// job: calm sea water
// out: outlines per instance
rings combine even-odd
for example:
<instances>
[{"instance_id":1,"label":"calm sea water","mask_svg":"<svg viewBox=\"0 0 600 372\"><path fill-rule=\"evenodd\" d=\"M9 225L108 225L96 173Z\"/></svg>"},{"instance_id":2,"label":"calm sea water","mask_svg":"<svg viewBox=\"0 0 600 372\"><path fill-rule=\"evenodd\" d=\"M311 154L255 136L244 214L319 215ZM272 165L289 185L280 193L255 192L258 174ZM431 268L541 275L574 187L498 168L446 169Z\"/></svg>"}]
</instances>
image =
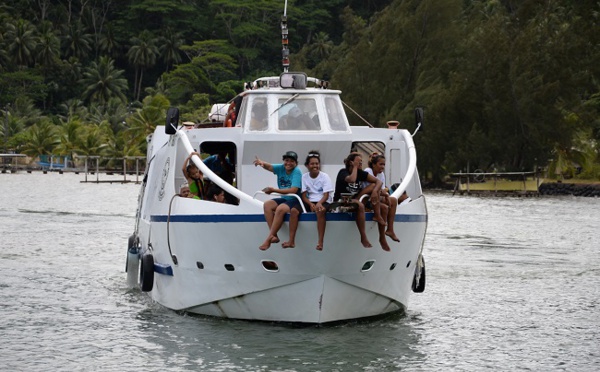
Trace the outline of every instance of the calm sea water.
<instances>
[{"instance_id":1,"label":"calm sea water","mask_svg":"<svg viewBox=\"0 0 600 372\"><path fill-rule=\"evenodd\" d=\"M413 294L406 314L373 321L322 327L301 327L180 315L151 302L147 296L126 287L125 256L128 236L132 233L139 185L131 184L83 184L83 174L0 174L0 370L13 371L349 371L531 370L598 371L600 362L600 199L567 197L513 198L479 198L427 193L430 222L426 241L427 287L424 294Z\"/></svg>"}]
</instances>

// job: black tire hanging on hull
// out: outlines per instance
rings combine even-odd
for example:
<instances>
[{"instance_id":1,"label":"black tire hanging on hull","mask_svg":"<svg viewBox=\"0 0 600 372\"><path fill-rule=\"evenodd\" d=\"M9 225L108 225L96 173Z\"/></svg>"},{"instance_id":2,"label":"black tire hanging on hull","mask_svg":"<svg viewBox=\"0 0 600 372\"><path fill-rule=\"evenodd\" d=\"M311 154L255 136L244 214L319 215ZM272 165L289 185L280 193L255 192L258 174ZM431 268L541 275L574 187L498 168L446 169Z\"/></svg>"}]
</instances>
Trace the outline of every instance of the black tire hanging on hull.
<instances>
[{"instance_id":1,"label":"black tire hanging on hull","mask_svg":"<svg viewBox=\"0 0 600 372\"><path fill-rule=\"evenodd\" d=\"M415 274L413 280L412 287L412 291L416 293L420 293L424 292L426 283L426 277L425 262L424 257L421 257L422 262L422 266L420 272L420 277L417 284L417 273L415 270Z\"/></svg>"},{"instance_id":2,"label":"black tire hanging on hull","mask_svg":"<svg viewBox=\"0 0 600 372\"><path fill-rule=\"evenodd\" d=\"M147 292L151 291L153 287L154 275L154 269L153 254L146 254L142 256L141 262L140 275L139 285L142 292Z\"/></svg>"}]
</instances>

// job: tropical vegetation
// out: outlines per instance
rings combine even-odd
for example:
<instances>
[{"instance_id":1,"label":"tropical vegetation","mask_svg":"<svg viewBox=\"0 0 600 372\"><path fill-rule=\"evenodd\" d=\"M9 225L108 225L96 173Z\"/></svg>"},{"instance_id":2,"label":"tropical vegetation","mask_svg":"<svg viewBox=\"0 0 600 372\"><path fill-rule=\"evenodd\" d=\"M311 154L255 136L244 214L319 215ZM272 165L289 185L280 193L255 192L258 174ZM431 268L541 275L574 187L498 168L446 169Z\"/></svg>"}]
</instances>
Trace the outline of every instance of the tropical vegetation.
<instances>
[{"instance_id":1,"label":"tropical vegetation","mask_svg":"<svg viewBox=\"0 0 600 372\"><path fill-rule=\"evenodd\" d=\"M384 0L377 1L289 0L287 10L292 70L302 70L329 81L331 87L344 91L343 100L374 126L384 126L387 120L400 120L404 126L414 131L413 108L425 106L425 126L416 137L421 175L436 185L449 173L468 169L515 171L546 167L550 176L600 178L600 31L600 2L594 0ZM50 154L63 155L144 156L147 135L162 123L168 106L179 106L185 120L203 121L213 103L226 102L240 92L245 81L281 72L280 24L284 0L182 0L5 0L0 6L0 95L2 152L14 151L34 157ZM351 116L352 124L361 125L361 119Z\"/></svg>"}]
</instances>

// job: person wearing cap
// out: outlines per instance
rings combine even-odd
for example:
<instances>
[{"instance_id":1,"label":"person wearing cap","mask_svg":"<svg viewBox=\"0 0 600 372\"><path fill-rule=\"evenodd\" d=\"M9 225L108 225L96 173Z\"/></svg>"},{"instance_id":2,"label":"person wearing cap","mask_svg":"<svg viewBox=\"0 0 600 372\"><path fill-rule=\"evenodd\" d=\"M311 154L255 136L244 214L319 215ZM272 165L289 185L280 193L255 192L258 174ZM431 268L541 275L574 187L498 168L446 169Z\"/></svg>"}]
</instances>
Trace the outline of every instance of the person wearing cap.
<instances>
[{"instance_id":1,"label":"person wearing cap","mask_svg":"<svg viewBox=\"0 0 600 372\"><path fill-rule=\"evenodd\" d=\"M191 198L199 200L200 198L190 192L190 188L188 184L189 183L183 183L180 188L179 196L186 198Z\"/></svg>"},{"instance_id":2,"label":"person wearing cap","mask_svg":"<svg viewBox=\"0 0 600 372\"><path fill-rule=\"evenodd\" d=\"M299 204L299 199L292 195L300 196L300 192L302 185L302 174L297 165L298 155L293 151L287 151L283 156L283 164L271 164L256 157L254 161L254 165L272 172L277 176L277 188L271 187L270 186L263 189L266 194L277 193L283 196L269 200L264 203L264 210L265 218L269 228L269 234L264 242L259 248L262 250L268 249L272 243L278 243L280 240L277 234L283 223L285 215L293 208Z\"/></svg>"}]
</instances>

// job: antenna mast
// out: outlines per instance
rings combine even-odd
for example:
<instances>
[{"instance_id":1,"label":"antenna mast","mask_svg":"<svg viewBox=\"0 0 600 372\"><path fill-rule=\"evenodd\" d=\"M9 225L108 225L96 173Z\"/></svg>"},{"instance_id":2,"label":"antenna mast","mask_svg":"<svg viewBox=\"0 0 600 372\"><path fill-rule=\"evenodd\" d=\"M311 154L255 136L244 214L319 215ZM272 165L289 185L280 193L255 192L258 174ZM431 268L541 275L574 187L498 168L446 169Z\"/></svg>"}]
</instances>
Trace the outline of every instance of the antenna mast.
<instances>
[{"instance_id":1,"label":"antenna mast","mask_svg":"<svg viewBox=\"0 0 600 372\"><path fill-rule=\"evenodd\" d=\"M284 12L281 21L282 45L282 63L284 72L288 72L289 64L289 58L288 39L287 16L287 0L285 0Z\"/></svg>"}]
</instances>

